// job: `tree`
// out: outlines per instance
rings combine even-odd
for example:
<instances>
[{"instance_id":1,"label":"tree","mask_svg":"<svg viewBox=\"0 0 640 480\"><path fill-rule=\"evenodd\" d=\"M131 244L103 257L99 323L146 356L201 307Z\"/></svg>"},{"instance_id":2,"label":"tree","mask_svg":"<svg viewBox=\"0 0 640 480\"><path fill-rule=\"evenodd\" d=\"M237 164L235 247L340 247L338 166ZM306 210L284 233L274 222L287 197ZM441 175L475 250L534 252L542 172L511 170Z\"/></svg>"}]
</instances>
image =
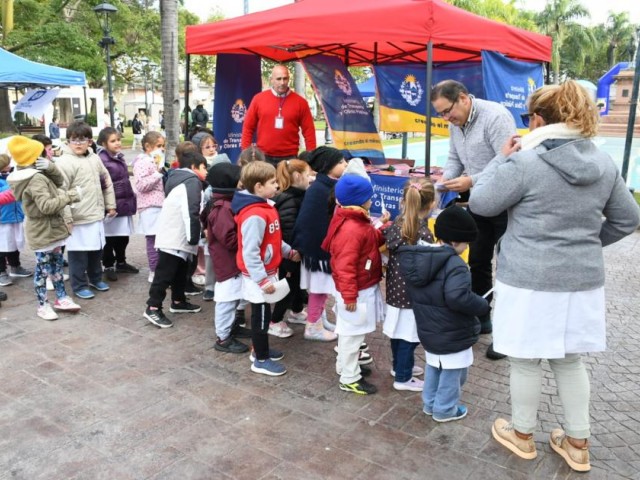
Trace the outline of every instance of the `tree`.
<instances>
[{"instance_id":1,"label":"tree","mask_svg":"<svg viewBox=\"0 0 640 480\"><path fill-rule=\"evenodd\" d=\"M552 37L553 42L552 51L552 60L551 64L553 72L553 79L554 83L558 84L560 80L561 62L563 47L569 37L580 35L585 31L583 26L577 24L575 21L590 16L588 10L577 0L549 0L544 9L537 17L537 22L542 32ZM582 41L582 46L586 45L587 37L581 35Z\"/></svg>"},{"instance_id":2,"label":"tree","mask_svg":"<svg viewBox=\"0 0 640 480\"><path fill-rule=\"evenodd\" d=\"M179 140L180 131L179 126L180 105L178 75L178 48L179 44L177 31L178 21L178 6L176 0L160 0L162 58L163 84L164 115L167 143L166 148L168 161L171 161Z\"/></svg>"},{"instance_id":3,"label":"tree","mask_svg":"<svg viewBox=\"0 0 640 480\"><path fill-rule=\"evenodd\" d=\"M634 27L630 24L629 13L627 12L616 13L610 12L605 25L605 32L609 41L607 47L607 60L609 68L613 67L617 62L619 57L630 61L633 55L634 37Z\"/></svg>"}]
</instances>

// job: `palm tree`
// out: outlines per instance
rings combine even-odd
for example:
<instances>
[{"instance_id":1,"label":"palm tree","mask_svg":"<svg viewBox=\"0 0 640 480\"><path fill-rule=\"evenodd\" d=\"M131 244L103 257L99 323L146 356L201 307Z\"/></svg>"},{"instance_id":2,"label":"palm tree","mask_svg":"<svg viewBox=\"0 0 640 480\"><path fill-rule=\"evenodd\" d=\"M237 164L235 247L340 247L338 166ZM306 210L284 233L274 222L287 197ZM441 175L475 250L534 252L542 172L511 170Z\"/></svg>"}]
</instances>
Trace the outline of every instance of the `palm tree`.
<instances>
[{"instance_id":1,"label":"palm tree","mask_svg":"<svg viewBox=\"0 0 640 480\"><path fill-rule=\"evenodd\" d=\"M548 0L544 9L538 16L537 22L542 32L552 37L553 41L552 54L552 66L554 83L558 84L560 80L561 53L566 40L572 35L578 34L585 29L574 21L590 16L588 10L577 0Z\"/></svg>"},{"instance_id":2,"label":"palm tree","mask_svg":"<svg viewBox=\"0 0 640 480\"><path fill-rule=\"evenodd\" d=\"M629 12L616 13L610 12L606 24L606 32L609 42L607 49L607 60L609 68L613 67L617 62L617 53L621 46L623 56L629 45L633 45L634 41L634 29L629 20Z\"/></svg>"},{"instance_id":3,"label":"palm tree","mask_svg":"<svg viewBox=\"0 0 640 480\"><path fill-rule=\"evenodd\" d=\"M9 92L7 88L0 88L0 132L4 132L17 133L17 131L11 117L11 105L9 99ZM13 0L0 0L1 4L2 22L2 45L4 46L6 42L6 36L13 28Z\"/></svg>"},{"instance_id":4,"label":"palm tree","mask_svg":"<svg viewBox=\"0 0 640 480\"><path fill-rule=\"evenodd\" d=\"M167 142L166 149L168 162L172 160L173 153L179 141L179 123L180 103L178 79L178 3L174 0L160 0L161 27L162 71L163 111Z\"/></svg>"}]
</instances>

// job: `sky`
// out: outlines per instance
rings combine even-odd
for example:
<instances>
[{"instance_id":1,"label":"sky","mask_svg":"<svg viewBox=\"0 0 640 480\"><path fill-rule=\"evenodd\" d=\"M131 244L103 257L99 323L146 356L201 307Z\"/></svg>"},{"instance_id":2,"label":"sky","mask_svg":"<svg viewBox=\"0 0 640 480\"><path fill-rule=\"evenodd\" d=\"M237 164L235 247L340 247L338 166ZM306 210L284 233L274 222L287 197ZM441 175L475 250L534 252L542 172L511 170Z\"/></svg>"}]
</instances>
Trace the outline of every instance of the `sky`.
<instances>
[{"instance_id":1,"label":"sky","mask_svg":"<svg viewBox=\"0 0 640 480\"><path fill-rule=\"evenodd\" d=\"M184 0L185 7L190 11L198 15L203 21L217 8L226 18L230 18L242 15L244 11L244 2L248 2L250 13L293 3L293 0ZM609 11L619 12L628 11L632 23L640 24L640 1L636 0L579 0L591 12L591 20L585 24L597 24L605 22ZM547 0L517 0L516 4L525 9L539 11L544 8Z\"/></svg>"}]
</instances>

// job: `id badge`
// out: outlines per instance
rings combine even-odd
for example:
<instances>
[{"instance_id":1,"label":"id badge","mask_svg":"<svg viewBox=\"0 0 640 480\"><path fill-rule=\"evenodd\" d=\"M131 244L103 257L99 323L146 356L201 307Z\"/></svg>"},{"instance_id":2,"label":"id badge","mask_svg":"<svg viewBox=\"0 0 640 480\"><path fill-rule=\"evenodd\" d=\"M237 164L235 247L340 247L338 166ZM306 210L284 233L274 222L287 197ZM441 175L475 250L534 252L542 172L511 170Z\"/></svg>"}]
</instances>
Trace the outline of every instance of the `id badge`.
<instances>
[{"instance_id":1,"label":"id badge","mask_svg":"<svg viewBox=\"0 0 640 480\"><path fill-rule=\"evenodd\" d=\"M283 129L283 117L279 116L275 118L275 128L278 129Z\"/></svg>"}]
</instances>

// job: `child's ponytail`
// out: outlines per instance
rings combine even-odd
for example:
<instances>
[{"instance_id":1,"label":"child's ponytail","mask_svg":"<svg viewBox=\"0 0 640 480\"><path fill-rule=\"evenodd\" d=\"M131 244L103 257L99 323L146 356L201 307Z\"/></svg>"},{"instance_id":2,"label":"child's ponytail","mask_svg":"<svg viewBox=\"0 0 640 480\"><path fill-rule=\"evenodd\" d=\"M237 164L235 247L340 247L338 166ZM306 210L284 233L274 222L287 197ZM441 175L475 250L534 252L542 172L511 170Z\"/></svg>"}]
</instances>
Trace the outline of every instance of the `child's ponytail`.
<instances>
[{"instance_id":1,"label":"child's ponytail","mask_svg":"<svg viewBox=\"0 0 640 480\"><path fill-rule=\"evenodd\" d=\"M280 191L284 191L291 187L293 183L293 174L296 172L302 174L310 168L306 161L295 159L283 160L278 163L276 175L279 189Z\"/></svg>"},{"instance_id":2,"label":"child's ponytail","mask_svg":"<svg viewBox=\"0 0 640 480\"><path fill-rule=\"evenodd\" d=\"M402 238L412 245L417 243L420 225L420 215L433 204L435 197L435 190L429 178L419 177L408 179L404 187L403 194L403 210L398 219L401 226L401 230Z\"/></svg>"}]
</instances>

